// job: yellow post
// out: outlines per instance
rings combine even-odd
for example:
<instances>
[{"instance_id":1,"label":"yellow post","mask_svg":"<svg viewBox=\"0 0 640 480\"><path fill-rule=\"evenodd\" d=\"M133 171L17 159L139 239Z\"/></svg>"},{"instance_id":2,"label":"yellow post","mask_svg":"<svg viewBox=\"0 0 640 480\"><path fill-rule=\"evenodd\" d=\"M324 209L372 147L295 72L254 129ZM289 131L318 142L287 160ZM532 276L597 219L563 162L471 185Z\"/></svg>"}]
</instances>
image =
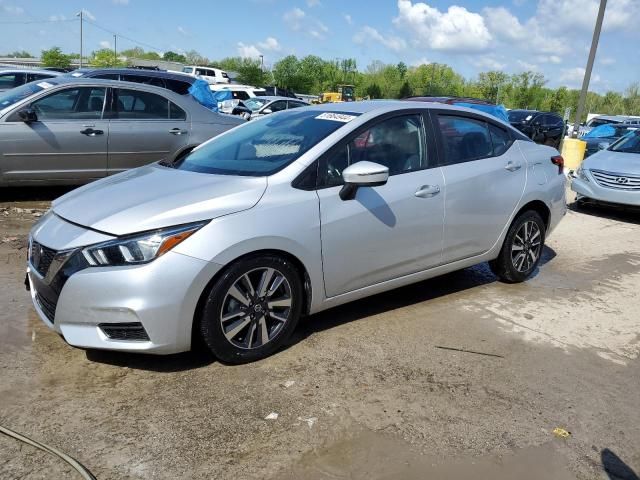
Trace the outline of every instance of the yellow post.
<instances>
[{"instance_id":1,"label":"yellow post","mask_svg":"<svg viewBox=\"0 0 640 480\"><path fill-rule=\"evenodd\" d=\"M564 159L564 165L566 169L575 171L580 165L584 158L587 144L586 142L578 139L569 138L565 138L563 143L561 155Z\"/></svg>"}]
</instances>

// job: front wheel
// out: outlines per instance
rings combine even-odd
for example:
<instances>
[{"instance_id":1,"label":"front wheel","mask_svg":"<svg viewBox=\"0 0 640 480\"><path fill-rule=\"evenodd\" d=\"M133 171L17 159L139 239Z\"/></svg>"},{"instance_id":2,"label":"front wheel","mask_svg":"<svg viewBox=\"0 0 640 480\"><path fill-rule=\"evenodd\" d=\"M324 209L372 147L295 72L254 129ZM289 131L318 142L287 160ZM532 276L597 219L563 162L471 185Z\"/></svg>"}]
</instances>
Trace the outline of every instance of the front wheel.
<instances>
[{"instance_id":1,"label":"front wheel","mask_svg":"<svg viewBox=\"0 0 640 480\"><path fill-rule=\"evenodd\" d=\"M525 281L534 271L539 263L545 239L546 227L541 217L536 211L527 211L515 219L508 232L498 258L490 262L491 270L503 281L509 283L517 283Z\"/></svg>"},{"instance_id":2,"label":"front wheel","mask_svg":"<svg viewBox=\"0 0 640 480\"><path fill-rule=\"evenodd\" d=\"M206 345L217 358L227 363L236 364L244 363L267 357L278 349L288 338L295 328L301 314L303 289L300 277L294 265L290 261L276 256L265 255L242 259L231 265L212 287L205 302L200 321L200 333Z\"/></svg>"}]
</instances>

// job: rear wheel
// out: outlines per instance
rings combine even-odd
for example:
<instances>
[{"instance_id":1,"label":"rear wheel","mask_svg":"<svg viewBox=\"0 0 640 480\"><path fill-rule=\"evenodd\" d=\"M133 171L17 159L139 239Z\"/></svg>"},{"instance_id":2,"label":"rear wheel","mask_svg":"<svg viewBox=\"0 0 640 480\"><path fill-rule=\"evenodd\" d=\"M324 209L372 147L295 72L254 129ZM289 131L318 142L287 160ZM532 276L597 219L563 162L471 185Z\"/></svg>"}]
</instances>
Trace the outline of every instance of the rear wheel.
<instances>
[{"instance_id":1,"label":"rear wheel","mask_svg":"<svg viewBox=\"0 0 640 480\"><path fill-rule=\"evenodd\" d=\"M544 244L546 231L544 222L538 213L531 210L523 213L514 220L507 234L498 258L490 262L491 270L503 281L510 283L517 283L525 281L534 271L538 265Z\"/></svg>"},{"instance_id":2,"label":"rear wheel","mask_svg":"<svg viewBox=\"0 0 640 480\"><path fill-rule=\"evenodd\" d=\"M294 330L301 314L303 289L297 270L288 260L274 256L267 255L243 259L231 265L213 286L205 302L200 321L200 332L205 343L215 356L224 362L236 364L249 362L263 358L275 352L289 337Z\"/></svg>"}]
</instances>

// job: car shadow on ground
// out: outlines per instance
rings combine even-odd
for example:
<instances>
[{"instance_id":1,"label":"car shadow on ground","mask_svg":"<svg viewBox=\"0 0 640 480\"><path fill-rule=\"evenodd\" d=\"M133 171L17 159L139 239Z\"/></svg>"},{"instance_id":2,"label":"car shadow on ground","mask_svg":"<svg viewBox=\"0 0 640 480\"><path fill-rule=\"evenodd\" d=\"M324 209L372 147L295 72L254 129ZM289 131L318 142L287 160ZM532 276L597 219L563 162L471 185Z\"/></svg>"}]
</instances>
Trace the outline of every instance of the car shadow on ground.
<instances>
[{"instance_id":1,"label":"car shadow on ground","mask_svg":"<svg viewBox=\"0 0 640 480\"><path fill-rule=\"evenodd\" d=\"M10 203L15 202L34 202L51 201L67 193L77 187L71 186L48 187L40 186L29 186L25 187L6 187L0 188L0 202L6 202Z\"/></svg>"},{"instance_id":2,"label":"car shadow on ground","mask_svg":"<svg viewBox=\"0 0 640 480\"><path fill-rule=\"evenodd\" d=\"M568 205L568 207L571 211L586 215L604 218L621 222L639 225L640 223L640 207L632 207L613 205L609 205L594 203L586 203L579 205L578 202L574 202Z\"/></svg>"},{"instance_id":3,"label":"car shadow on ground","mask_svg":"<svg viewBox=\"0 0 640 480\"><path fill-rule=\"evenodd\" d=\"M491 271L486 262L478 265L386 292L375 295L328 310L302 319L293 335L283 347L284 351L315 333L330 329L339 325L363 319L367 317L439 298L495 282L497 278ZM94 350L86 350L86 356L89 361L130 368L158 372L177 372L205 367L217 361L203 346L198 345L195 351L163 356L135 353ZM545 245L539 266L543 266L556 256L556 251ZM532 276L539 273L538 267Z\"/></svg>"},{"instance_id":4,"label":"car shadow on ground","mask_svg":"<svg viewBox=\"0 0 640 480\"><path fill-rule=\"evenodd\" d=\"M610 480L640 480L640 477L621 459L613 452L606 448L602 450L601 455L602 465Z\"/></svg>"}]
</instances>

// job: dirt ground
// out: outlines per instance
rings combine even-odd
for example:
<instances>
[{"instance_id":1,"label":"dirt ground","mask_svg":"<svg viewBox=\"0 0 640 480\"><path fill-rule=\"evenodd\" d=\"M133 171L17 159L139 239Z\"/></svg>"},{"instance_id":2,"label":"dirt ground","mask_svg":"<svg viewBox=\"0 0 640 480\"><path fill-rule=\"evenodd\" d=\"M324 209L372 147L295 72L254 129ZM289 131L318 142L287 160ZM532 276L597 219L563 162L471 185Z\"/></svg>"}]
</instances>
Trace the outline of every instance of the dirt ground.
<instances>
[{"instance_id":1,"label":"dirt ground","mask_svg":"<svg viewBox=\"0 0 640 480\"><path fill-rule=\"evenodd\" d=\"M23 285L28 229L58 191L6 191L0 200L0 424L66 452L87 466L100 479L339 479L508 478L558 480L571 479L636 479L640 471L640 300L640 214L602 209L571 210L549 241L541 267L533 279L521 285L503 285L482 265L370 298L305 319L287 349L266 360L238 367L224 366L203 355L189 354L160 357L80 350L71 347L38 320ZM0 435L0 479L80 478L56 458ZM557 426L571 433L565 439L552 432Z\"/></svg>"}]
</instances>

